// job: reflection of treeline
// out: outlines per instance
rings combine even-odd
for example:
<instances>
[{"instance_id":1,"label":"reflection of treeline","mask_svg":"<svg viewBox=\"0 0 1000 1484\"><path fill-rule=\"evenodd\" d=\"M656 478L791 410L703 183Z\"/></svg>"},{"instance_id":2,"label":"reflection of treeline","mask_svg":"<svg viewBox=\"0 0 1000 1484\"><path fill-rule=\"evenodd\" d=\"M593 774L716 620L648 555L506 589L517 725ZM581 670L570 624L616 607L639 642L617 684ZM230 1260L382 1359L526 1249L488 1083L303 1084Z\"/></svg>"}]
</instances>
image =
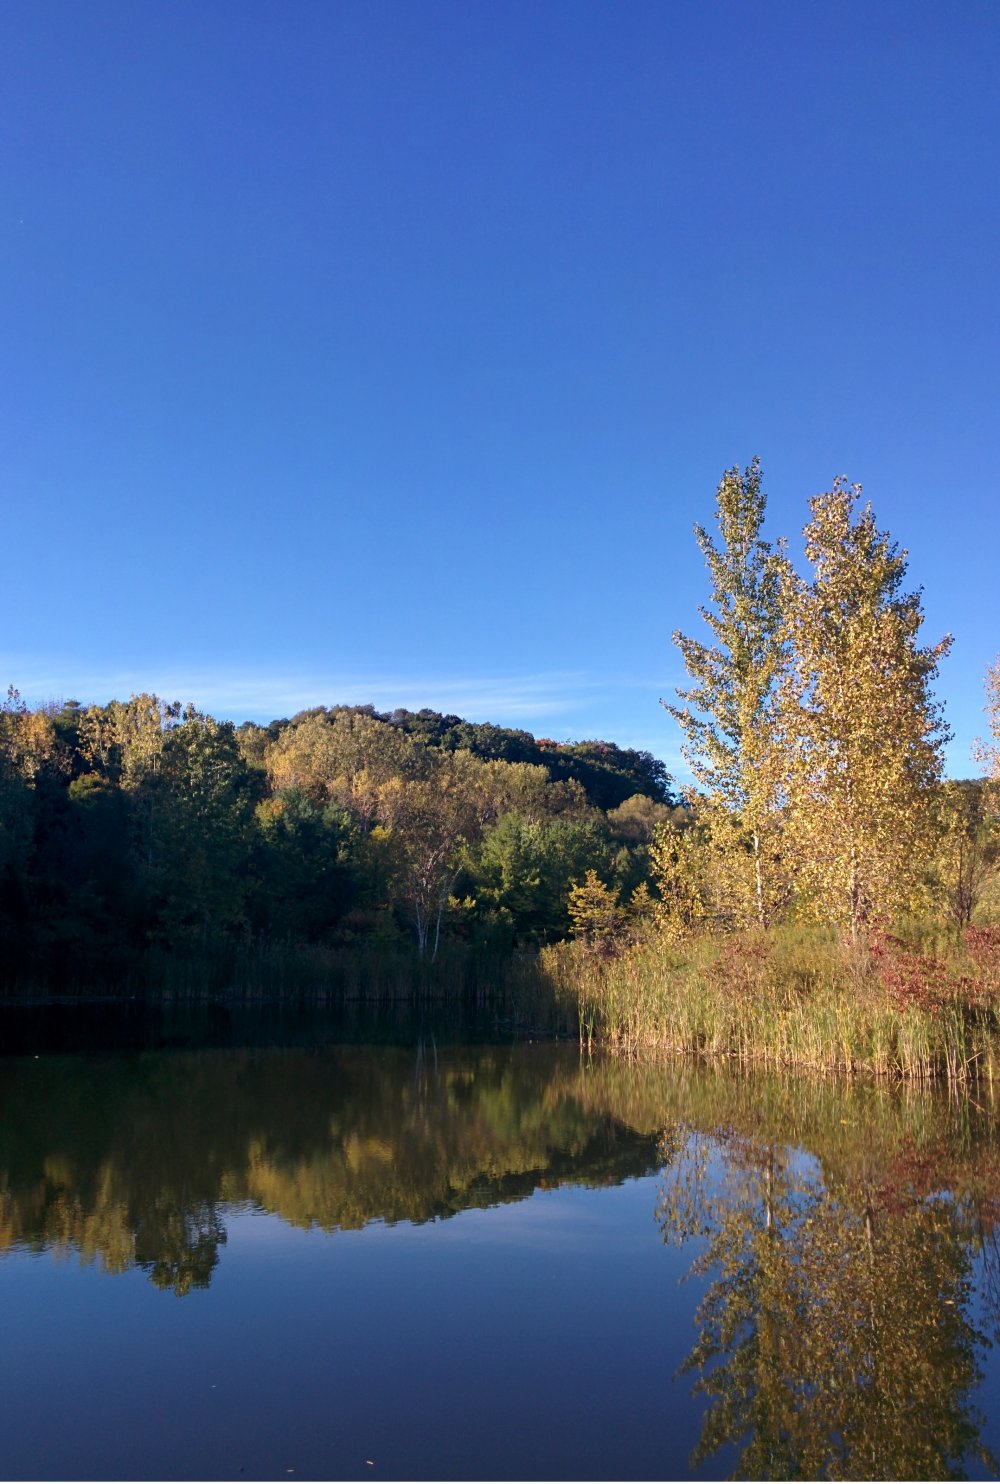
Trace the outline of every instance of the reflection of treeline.
<instances>
[{"instance_id":1,"label":"reflection of treeline","mask_svg":"<svg viewBox=\"0 0 1000 1484\"><path fill-rule=\"evenodd\" d=\"M585 1063L567 1048L549 1045L445 1049L428 1040L413 1047L244 1050L7 1061L0 1084L0 1227L3 1244L68 1244L116 1269L138 1262L174 1282L199 1267L222 1228L219 1203L251 1201L297 1225L354 1228L376 1219L422 1221L474 1206L521 1198L542 1184L612 1182L653 1168L658 1150L678 1147L664 1132L684 1128L718 1136L730 1149L761 1150L779 1142L811 1151L830 1191L878 1190L883 1205L949 1190L957 1206L974 1213L982 1240L992 1234L1000 1206L997 1109L903 1093L881 1086L740 1076L692 1063L668 1068L614 1059Z\"/></svg>"},{"instance_id":2,"label":"reflection of treeline","mask_svg":"<svg viewBox=\"0 0 1000 1484\"><path fill-rule=\"evenodd\" d=\"M373 949L389 981L395 952L406 982L412 959L433 960L443 944L471 945L479 958L556 939L568 932L570 887L593 869L626 900L649 875L648 846L656 825L670 818L674 803L664 768L652 755L602 742L559 743L428 711L378 714L371 707L314 709L287 721L237 726L148 695L88 708L73 702L29 711L12 691L0 713L0 926L5 942L3 975L14 984L120 983L185 959L215 968L219 988L240 964L244 976L264 977L292 964L306 979L330 981L334 949L364 978L351 951Z\"/></svg>"},{"instance_id":3,"label":"reflection of treeline","mask_svg":"<svg viewBox=\"0 0 1000 1484\"><path fill-rule=\"evenodd\" d=\"M465 1209L525 1198L541 1185L613 1183L655 1169L657 1133L636 1130L580 1099L555 1046L444 1051L429 1043L413 1050L332 1048L319 1052L249 1051L8 1062L0 1088L0 1248L65 1246L116 1271L140 1264L161 1284L181 1291L207 1283L225 1233L222 1206L248 1201L296 1225L346 1230L376 1220L421 1222Z\"/></svg>"},{"instance_id":4,"label":"reflection of treeline","mask_svg":"<svg viewBox=\"0 0 1000 1484\"><path fill-rule=\"evenodd\" d=\"M666 1241L682 1242L696 1233L705 1243L692 1268L708 1282L696 1318L697 1338L684 1367L708 1403L695 1465L724 1449L735 1451L734 1476L754 1478L960 1478L971 1460L998 1468L981 1435L984 1418L975 1404L982 1354L1000 1317L1000 1258L996 1235L1000 1173L994 1149L995 1112L967 1122L964 1107L898 1101L869 1089L854 1101L792 1095L786 1100L810 1123L827 1103L807 1150L820 1158L810 1161L787 1143L781 1121L742 1111L718 1083L709 1095L722 1122L704 1121L707 1110L692 1106L696 1121L681 1120L666 1132L659 1214ZM888 1128L863 1118L877 1109L889 1116Z\"/></svg>"},{"instance_id":5,"label":"reflection of treeline","mask_svg":"<svg viewBox=\"0 0 1000 1484\"><path fill-rule=\"evenodd\" d=\"M707 1404L698 1462L721 1451L743 1477L956 1477L977 1456L991 1466L974 1400L985 1338L1000 1322L998 1108L883 1086L738 1076L719 1065L658 1066L614 1059L585 1063L563 1046L439 1050L430 1042L410 1048L214 1052L8 1061L0 1087L0 1250L64 1248L117 1273L139 1265L156 1284L182 1294L211 1283L233 1207L249 1203L294 1225L337 1231L376 1221L423 1221L526 1196L553 1183L606 1184L662 1168L655 1202L665 1242L696 1240L694 1267L704 1288L686 1369Z\"/></svg>"}]
</instances>

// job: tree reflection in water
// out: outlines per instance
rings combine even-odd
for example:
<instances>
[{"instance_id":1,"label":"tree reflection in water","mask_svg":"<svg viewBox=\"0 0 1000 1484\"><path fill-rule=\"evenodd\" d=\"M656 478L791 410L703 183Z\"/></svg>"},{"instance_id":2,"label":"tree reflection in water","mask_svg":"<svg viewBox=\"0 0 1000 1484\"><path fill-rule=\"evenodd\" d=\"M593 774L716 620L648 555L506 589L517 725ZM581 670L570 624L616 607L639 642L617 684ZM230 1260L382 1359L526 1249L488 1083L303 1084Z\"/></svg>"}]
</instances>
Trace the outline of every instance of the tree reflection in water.
<instances>
[{"instance_id":1,"label":"tree reflection in water","mask_svg":"<svg viewBox=\"0 0 1000 1484\"><path fill-rule=\"evenodd\" d=\"M778 1145L723 1132L716 1138L677 1127L662 1142L665 1162L658 1213L666 1240L676 1241L700 1234L706 1242L692 1269L710 1280L696 1318L700 1332L683 1370L699 1375L695 1387L709 1402L693 1464L702 1464L727 1443L740 1447L736 1476L755 1478L959 1478L964 1462L976 1458L993 1471L997 1463L979 1441L983 1418L971 1400L981 1376L977 1358L987 1341L969 1319L973 1254L981 1244L983 1208L975 1198L943 1189L921 1189L914 1179L860 1177L828 1189L817 1163Z\"/></svg>"},{"instance_id":2,"label":"tree reflection in water","mask_svg":"<svg viewBox=\"0 0 1000 1484\"><path fill-rule=\"evenodd\" d=\"M0 1059L0 1249L68 1249L116 1274L140 1266L155 1284L183 1296L211 1283L231 1210L249 1206L300 1227L355 1230L370 1222L423 1222L526 1197L557 1184L608 1185L661 1169L658 1214L665 1239L699 1244L693 1271L704 1288L695 1343L685 1364L707 1409L695 1465L704 1465L725 1446L738 1450L738 1473L756 1477L947 1477L974 1460L996 1467L980 1443L982 1420L973 1402L986 1338L1000 1315L1000 1136L993 1106L871 1085L744 1076L687 1062L653 1065L578 1058L574 1047L435 1047L153 1052L86 1058Z\"/></svg>"}]
</instances>

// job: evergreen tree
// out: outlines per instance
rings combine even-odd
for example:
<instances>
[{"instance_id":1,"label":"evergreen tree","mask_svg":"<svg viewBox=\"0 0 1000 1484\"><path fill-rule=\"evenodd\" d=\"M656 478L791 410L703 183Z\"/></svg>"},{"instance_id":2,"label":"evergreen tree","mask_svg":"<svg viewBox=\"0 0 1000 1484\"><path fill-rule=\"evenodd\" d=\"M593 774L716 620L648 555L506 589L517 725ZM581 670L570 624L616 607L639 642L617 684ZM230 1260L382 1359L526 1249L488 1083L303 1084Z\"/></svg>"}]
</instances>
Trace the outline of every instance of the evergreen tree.
<instances>
[{"instance_id":1,"label":"evergreen tree","mask_svg":"<svg viewBox=\"0 0 1000 1484\"><path fill-rule=\"evenodd\" d=\"M573 883L569 890L567 908L573 937L582 941L593 950L606 952L610 951L623 925L624 915L615 893L600 878L595 870L589 868L582 883Z\"/></svg>"}]
</instances>

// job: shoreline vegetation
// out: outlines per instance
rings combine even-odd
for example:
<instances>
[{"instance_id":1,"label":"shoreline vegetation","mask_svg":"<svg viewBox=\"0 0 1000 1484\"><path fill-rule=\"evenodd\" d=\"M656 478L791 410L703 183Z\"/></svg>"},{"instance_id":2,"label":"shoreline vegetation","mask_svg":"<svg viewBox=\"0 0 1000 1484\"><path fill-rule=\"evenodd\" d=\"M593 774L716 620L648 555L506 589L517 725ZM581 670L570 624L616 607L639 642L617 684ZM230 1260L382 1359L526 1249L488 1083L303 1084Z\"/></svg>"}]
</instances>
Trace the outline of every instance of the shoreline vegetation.
<instances>
[{"instance_id":1,"label":"shoreline vegetation","mask_svg":"<svg viewBox=\"0 0 1000 1484\"><path fill-rule=\"evenodd\" d=\"M951 639L921 644L921 593L905 589L907 558L844 479L810 500L802 571L761 535L766 503L758 460L725 473L716 493L716 534L694 529L711 580L702 639L674 633L689 681L669 710L681 731L693 785L681 793L654 755L601 740L562 741L437 713L337 705L241 726L148 693L97 705L65 700L30 708L12 687L0 711L0 1001L85 997L466 1006L515 1031L569 1035L628 1054L684 1052L761 1065L965 1083L1000 1078L1000 659L986 674L987 741L977 748L982 777L946 781L942 765L949 732L933 688Z\"/></svg>"},{"instance_id":2,"label":"shoreline vegetation","mask_svg":"<svg viewBox=\"0 0 1000 1484\"><path fill-rule=\"evenodd\" d=\"M659 825L649 849L657 900L631 924L596 876L575 887L570 905L577 943L542 954L563 995L577 1006L581 1040L620 1047L712 1053L750 1063L953 1082L994 1081L1000 1068L1000 936L997 896L1000 814L1000 659L986 675L986 712L992 740L976 747L987 776L973 780L944 780L944 749L951 735L933 688L952 639L921 644L922 594L906 590L907 555L878 524L859 487L839 477L828 492L810 498L804 536L805 576L791 565L784 539L773 545L762 537L765 505L760 462L726 471L716 491L716 535L694 528L710 577L710 602L700 610L709 641L674 633L689 679L670 712L684 736L683 753L696 784L686 795L687 821Z\"/></svg>"},{"instance_id":3,"label":"shoreline vegetation","mask_svg":"<svg viewBox=\"0 0 1000 1484\"><path fill-rule=\"evenodd\" d=\"M969 929L960 944L915 949L894 934L878 933L861 944L824 930L790 927L679 942L653 940L620 956L598 957L575 944L543 951L543 963L560 1003L575 1011L581 1044L589 1048L599 1044L628 1055L675 1053L725 1059L748 1067L966 1083L1000 1079L1000 928Z\"/></svg>"},{"instance_id":4,"label":"shoreline vegetation","mask_svg":"<svg viewBox=\"0 0 1000 1484\"><path fill-rule=\"evenodd\" d=\"M677 941L655 935L617 950L575 940L524 953L485 954L449 944L433 964L409 954L330 948L260 947L250 952L224 944L197 958L151 957L141 978L115 986L86 983L20 985L0 998L0 1006L107 1005L273 1007L388 1011L409 1008L425 1013L429 1025L446 1012L464 1013L472 1024L517 1037L578 1039L582 1051L606 1050L630 1059L667 1056L717 1060L748 1068L962 1084L1000 1082L1000 927L968 928L961 941L927 943L913 927L909 942L892 933L876 933L858 945L834 931L794 926Z\"/></svg>"}]
</instances>

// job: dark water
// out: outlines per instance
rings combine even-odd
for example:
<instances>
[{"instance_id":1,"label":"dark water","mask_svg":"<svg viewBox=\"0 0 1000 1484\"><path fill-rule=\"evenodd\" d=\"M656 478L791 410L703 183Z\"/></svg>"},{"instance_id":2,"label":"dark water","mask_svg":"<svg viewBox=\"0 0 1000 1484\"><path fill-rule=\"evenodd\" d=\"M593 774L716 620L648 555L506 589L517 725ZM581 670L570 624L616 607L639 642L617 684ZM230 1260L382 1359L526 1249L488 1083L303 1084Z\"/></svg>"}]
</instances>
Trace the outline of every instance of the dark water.
<instances>
[{"instance_id":1,"label":"dark water","mask_svg":"<svg viewBox=\"0 0 1000 1484\"><path fill-rule=\"evenodd\" d=\"M1000 1437L995 1339L1000 1318L1000 1129L989 1095L962 1102L884 1088L736 1077L720 1069L581 1061L574 1047L459 1045L424 1036L414 1044L142 1049L142 1036L114 1052L23 1053L0 1058L0 1468L3 1478L573 1478L993 1476Z\"/></svg>"}]
</instances>

